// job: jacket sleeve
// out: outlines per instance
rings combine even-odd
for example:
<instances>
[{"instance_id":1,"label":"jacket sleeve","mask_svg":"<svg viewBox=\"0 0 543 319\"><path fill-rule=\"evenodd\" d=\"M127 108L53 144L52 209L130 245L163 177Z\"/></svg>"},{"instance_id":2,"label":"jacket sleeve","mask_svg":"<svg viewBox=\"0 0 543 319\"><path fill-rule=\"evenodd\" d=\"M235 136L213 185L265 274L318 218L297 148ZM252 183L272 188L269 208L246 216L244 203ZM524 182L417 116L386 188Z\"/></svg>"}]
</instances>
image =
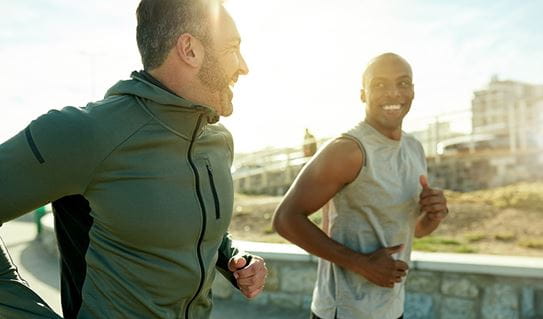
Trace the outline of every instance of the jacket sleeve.
<instances>
[{"instance_id":1,"label":"jacket sleeve","mask_svg":"<svg viewBox=\"0 0 543 319\"><path fill-rule=\"evenodd\" d=\"M3 242L0 237L0 317L14 319L61 319L35 292L31 290L18 274L16 269L11 260L11 259Z\"/></svg>"},{"instance_id":2,"label":"jacket sleeve","mask_svg":"<svg viewBox=\"0 0 543 319\"><path fill-rule=\"evenodd\" d=\"M96 165L96 154L93 143L93 132L85 110L71 107L58 111L51 111L35 120L27 127L17 135L0 145L0 224L12 219L54 200L67 195L83 193L89 182L92 172Z\"/></svg>"},{"instance_id":3,"label":"jacket sleeve","mask_svg":"<svg viewBox=\"0 0 543 319\"><path fill-rule=\"evenodd\" d=\"M232 241L230 233L225 233L221 244L219 248L218 254L218 258L216 268L225 278L231 282L231 284L237 288L239 288L237 284L236 280L232 272L228 268L228 263L231 258L237 255L243 256L246 260L248 265L251 261L252 255L240 250L232 245Z\"/></svg>"}]
</instances>

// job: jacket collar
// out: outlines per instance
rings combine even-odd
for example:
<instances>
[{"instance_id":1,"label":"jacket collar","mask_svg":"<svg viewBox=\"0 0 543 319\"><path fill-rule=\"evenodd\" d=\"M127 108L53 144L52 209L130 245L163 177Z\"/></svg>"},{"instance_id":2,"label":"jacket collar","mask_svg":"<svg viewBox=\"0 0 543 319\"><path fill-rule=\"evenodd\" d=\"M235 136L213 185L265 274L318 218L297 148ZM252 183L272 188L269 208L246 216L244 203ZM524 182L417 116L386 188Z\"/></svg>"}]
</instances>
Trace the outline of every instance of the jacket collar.
<instances>
[{"instance_id":1,"label":"jacket collar","mask_svg":"<svg viewBox=\"0 0 543 319\"><path fill-rule=\"evenodd\" d=\"M160 122L164 126L175 133L187 139L191 139L198 125L198 130L197 134L200 134L207 124L217 123L220 118L217 112L212 108L208 106L198 104L177 95L145 71L134 71L131 75L131 80L120 81L107 91L106 97L118 95L129 95L133 96L143 108Z\"/></svg>"}]
</instances>

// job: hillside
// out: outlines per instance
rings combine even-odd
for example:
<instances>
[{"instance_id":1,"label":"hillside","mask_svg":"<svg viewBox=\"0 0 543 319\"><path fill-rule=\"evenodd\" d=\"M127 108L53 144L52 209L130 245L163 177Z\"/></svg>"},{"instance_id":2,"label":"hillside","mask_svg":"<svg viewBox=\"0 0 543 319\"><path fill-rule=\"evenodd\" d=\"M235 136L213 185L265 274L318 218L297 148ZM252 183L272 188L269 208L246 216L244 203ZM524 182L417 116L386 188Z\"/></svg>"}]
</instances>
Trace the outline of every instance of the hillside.
<instances>
[{"instance_id":1,"label":"hillside","mask_svg":"<svg viewBox=\"0 0 543 319\"><path fill-rule=\"evenodd\" d=\"M538 183L522 183L499 188L466 193L446 191L450 212L449 216L435 233L422 239L416 240L414 249L426 251L457 252L508 255L543 256L543 182ZM237 194L235 199L234 214L230 229L235 239L270 242L287 242L275 233L271 227L271 219L275 208L282 197L262 196L250 196ZM318 225L320 222L320 212L311 217Z\"/></svg>"}]
</instances>

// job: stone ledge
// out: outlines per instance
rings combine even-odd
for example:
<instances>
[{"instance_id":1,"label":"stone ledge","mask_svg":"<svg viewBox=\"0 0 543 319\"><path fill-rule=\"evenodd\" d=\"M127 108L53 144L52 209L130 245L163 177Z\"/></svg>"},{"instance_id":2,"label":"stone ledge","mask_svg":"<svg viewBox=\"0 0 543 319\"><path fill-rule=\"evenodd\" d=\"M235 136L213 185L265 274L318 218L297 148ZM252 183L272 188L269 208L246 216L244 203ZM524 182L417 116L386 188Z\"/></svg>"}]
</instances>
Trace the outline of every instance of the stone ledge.
<instances>
[{"instance_id":1,"label":"stone ledge","mask_svg":"<svg viewBox=\"0 0 543 319\"><path fill-rule=\"evenodd\" d=\"M466 273L520 277L543 278L543 258L534 257L514 256L483 255L479 254L436 253L432 253L415 251L412 255L412 268L420 270L425 270Z\"/></svg>"},{"instance_id":2,"label":"stone ledge","mask_svg":"<svg viewBox=\"0 0 543 319\"><path fill-rule=\"evenodd\" d=\"M416 270L425 270L451 272L468 273L492 275L520 277L543 278L543 258L535 257L486 255L472 254L444 253L434 253L414 251L412 254L411 267ZM289 244L278 244L262 243L243 241L234 241L243 249L247 251L263 257L275 260L298 261L316 261L316 258L297 246Z\"/></svg>"},{"instance_id":3,"label":"stone ledge","mask_svg":"<svg viewBox=\"0 0 543 319\"><path fill-rule=\"evenodd\" d=\"M246 241L234 240L235 245L245 251L253 253L266 259L269 259L277 261L312 261L316 262L318 258L308 253L304 250L295 245L289 244L284 244L270 243Z\"/></svg>"}]
</instances>

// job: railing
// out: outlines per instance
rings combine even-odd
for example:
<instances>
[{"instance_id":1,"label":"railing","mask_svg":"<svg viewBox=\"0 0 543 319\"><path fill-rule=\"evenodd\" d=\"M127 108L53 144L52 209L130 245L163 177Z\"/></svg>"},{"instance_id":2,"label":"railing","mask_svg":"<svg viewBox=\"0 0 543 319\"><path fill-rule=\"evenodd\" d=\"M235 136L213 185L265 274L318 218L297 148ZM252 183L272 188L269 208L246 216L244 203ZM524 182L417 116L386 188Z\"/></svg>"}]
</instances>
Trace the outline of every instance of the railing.
<instances>
[{"instance_id":1,"label":"railing","mask_svg":"<svg viewBox=\"0 0 543 319\"><path fill-rule=\"evenodd\" d=\"M407 117L404 126L408 132L420 141L424 148L429 162L431 179L433 174L432 170L441 170L443 165L465 165L468 170L471 162L483 160L488 161L490 166L497 165L495 158L508 158L519 162L520 168L518 177L522 180L522 170L533 170L535 166L543 164L543 137L540 133L543 129L543 122L536 120L527 120L518 116L503 123L497 123L476 127L476 132L472 128L472 110L461 110L430 117L414 118ZM270 149L248 154L236 154L233 172L234 181L237 191L248 193L263 193L275 195L281 195L286 191L300 170L311 157L304 155L304 148L302 144L297 148ZM442 186L452 185L455 190L471 190L475 188L462 181L450 183L442 178L458 180L457 176L452 175L443 177L437 176ZM497 186L501 183L518 181L510 178L500 178L498 182L477 181L477 187L487 185ZM331 138L326 138L318 141L320 147ZM455 161L461 161L466 163L451 163ZM466 170L459 167L456 171Z\"/></svg>"}]
</instances>

